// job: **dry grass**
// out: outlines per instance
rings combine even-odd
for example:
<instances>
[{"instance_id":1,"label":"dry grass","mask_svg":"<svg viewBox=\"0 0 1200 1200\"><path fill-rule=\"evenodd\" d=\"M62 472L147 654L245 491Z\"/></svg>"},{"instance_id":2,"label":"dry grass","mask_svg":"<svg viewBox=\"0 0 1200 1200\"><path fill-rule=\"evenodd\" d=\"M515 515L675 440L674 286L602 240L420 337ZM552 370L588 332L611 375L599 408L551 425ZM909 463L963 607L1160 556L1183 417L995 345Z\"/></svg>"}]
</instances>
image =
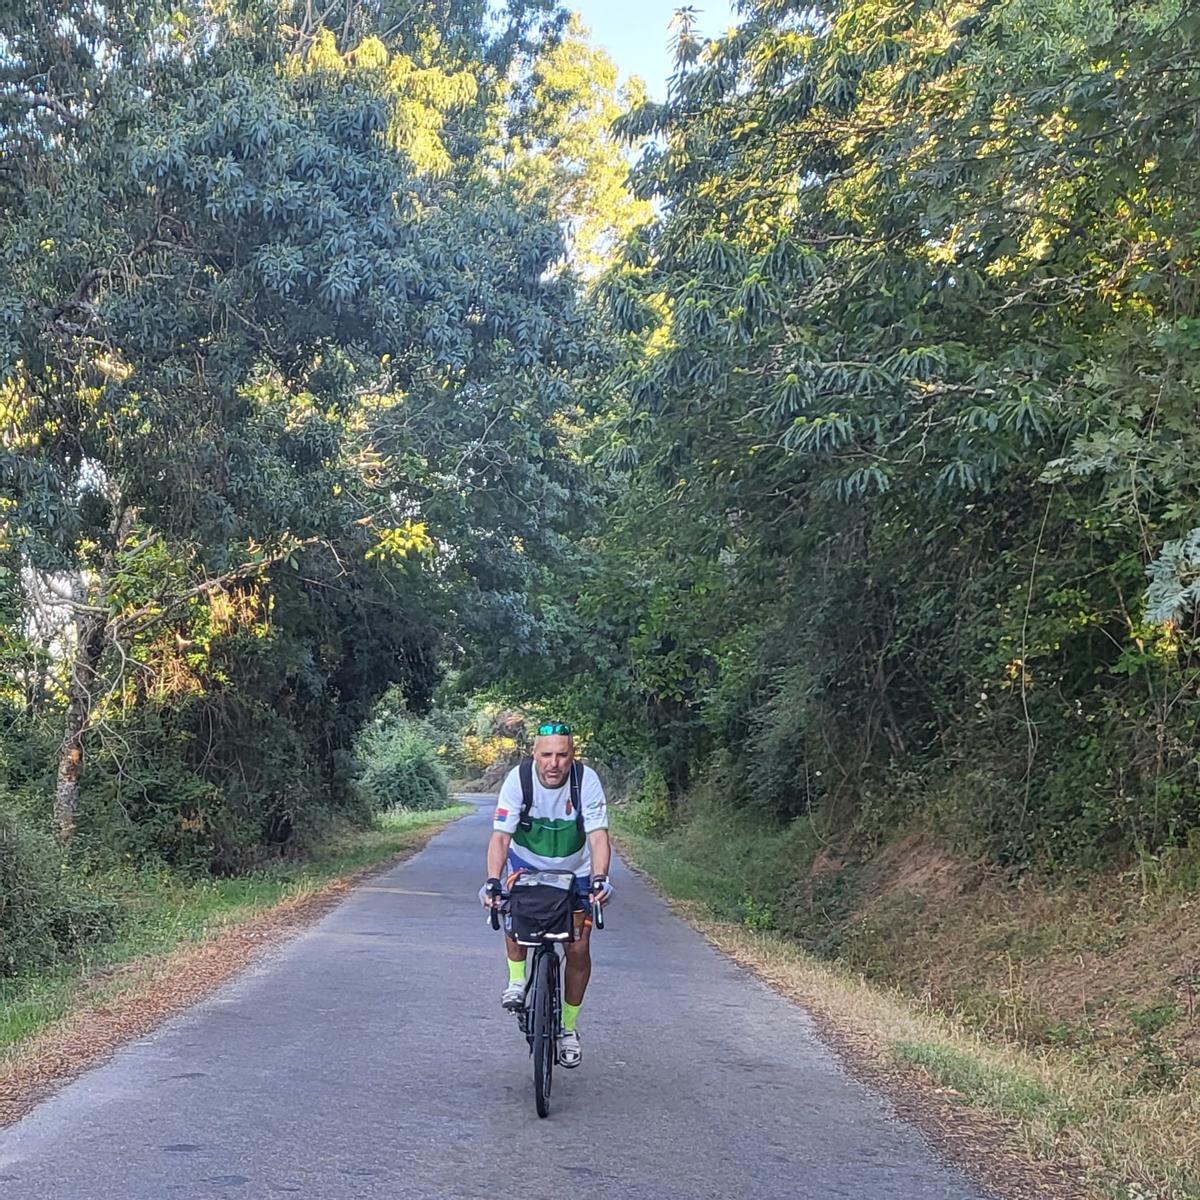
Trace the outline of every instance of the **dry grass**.
<instances>
[{"instance_id":1,"label":"dry grass","mask_svg":"<svg viewBox=\"0 0 1200 1200\"><path fill-rule=\"evenodd\" d=\"M1197 1200L1200 1196L1200 1078L1188 1071L1151 1083L1146 1078L1154 1063L1136 1055L1103 1056L1096 1046L1079 1050L1022 1046L971 1028L927 1002L870 982L842 965L818 960L781 935L714 918L706 905L675 902L686 917L720 949L814 1013L854 1067L899 1100L905 1116L924 1126L965 1166L973 1167L990 1189L1002 1196L1093 1196L1121 1200ZM623 847L673 894L688 894L686 887L671 887L688 873L660 843L624 836Z\"/></svg>"},{"instance_id":2,"label":"dry grass","mask_svg":"<svg viewBox=\"0 0 1200 1200\"><path fill-rule=\"evenodd\" d=\"M937 1013L921 1011L901 996L882 990L812 958L777 936L698 917L698 925L714 943L776 987L851 1036L878 1062L907 1063L920 1068L937 1086L952 1089L955 1098L1005 1119L1018 1143L1034 1157L1078 1169L1101 1195L1117 1197L1196 1198L1200 1193L1200 1081L1186 1079L1177 1089L1142 1092L1124 1073L1100 1067L1089 1069L1053 1052L1039 1054L987 1041Z\"/></svg>"},{"instance_id":3,"label":"dry grass","mask_svg":"<svg viewBox=\"0 0 1200 1200\"><path fill-rule=\"evenodd\" d=\"M891 844L861 869L857 899L839 922L839 955L875 979L893 983L997 1035L1029 1045L1058 1043L1101 1054L1107 1059L1180 1075L1200 1065L1200 928L1194 894L1181 889L1146 890L1130 873L1112 872L1085 881L1014 885L990 876L978 865L953 859L931 841L910 838ZM809 914L797 913L792 923L801 925Z\"/></svg>"}]
</instances>

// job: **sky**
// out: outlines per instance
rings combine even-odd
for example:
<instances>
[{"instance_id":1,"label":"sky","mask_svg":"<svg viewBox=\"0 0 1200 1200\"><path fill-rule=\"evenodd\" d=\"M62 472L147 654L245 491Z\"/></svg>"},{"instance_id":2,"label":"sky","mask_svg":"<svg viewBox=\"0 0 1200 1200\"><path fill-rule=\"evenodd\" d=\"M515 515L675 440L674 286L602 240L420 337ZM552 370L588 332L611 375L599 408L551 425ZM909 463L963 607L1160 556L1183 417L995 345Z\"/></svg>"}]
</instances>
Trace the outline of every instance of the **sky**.
<instances>
[{"instance_id":1,"label":"sky","mask_svg":"<svg viewBox=\"0 0 1200 1200\"><path fill-rule=\"evenodd\" d=\"M579 12L592 31L594 41L609 52L624 75L640 75L654 98L665 98L666 81L672 70L668 26L676 9L689 0L566 0L567 6ZM732 0L690 0L699 13L699 32L706 36L717 36L733 23Z\"/></svg>"}]
</instances>

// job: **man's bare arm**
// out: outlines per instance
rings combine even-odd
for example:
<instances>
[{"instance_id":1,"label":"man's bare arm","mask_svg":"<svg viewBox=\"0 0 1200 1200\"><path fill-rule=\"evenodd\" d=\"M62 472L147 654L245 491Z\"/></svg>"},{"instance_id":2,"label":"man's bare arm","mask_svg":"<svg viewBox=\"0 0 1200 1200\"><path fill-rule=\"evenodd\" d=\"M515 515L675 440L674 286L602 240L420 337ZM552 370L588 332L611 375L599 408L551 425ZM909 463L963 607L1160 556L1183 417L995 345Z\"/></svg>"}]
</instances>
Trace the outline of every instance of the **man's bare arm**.
<instances>
[{"instance_id":1,"label":"man's bare arm","mask_svg":"<svg viewBox=\"0 0 1200 1200\"><path fill-rule=\"evenodd\" d=\"M508 853L512 838L510 834L498 831L494 831L489 843L487 853L487 878L502 878Z\"/></svg>"},{"instance_id":2,"label":"man's bare arm","mask_svg":"<svg viewBox=\"0 0 1200 1200\"><path fill-rule=\"evenodd\" d=\"M593 875L608 875L611 861L611 844L607 829L597 829L588 834L588 840L591 857Z\"/></svg>"}]
</instances>

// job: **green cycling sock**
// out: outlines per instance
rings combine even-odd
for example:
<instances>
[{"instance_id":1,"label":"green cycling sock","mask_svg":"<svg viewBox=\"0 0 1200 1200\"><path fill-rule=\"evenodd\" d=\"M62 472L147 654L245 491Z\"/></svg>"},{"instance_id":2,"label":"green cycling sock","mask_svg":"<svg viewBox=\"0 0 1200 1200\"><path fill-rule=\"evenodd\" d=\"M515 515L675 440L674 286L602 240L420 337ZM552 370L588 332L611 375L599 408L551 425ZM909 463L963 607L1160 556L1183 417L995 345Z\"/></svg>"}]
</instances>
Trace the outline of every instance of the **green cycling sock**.
<instances>
[{"instance_id":1,"label":"green cycling sock","mask_svg":"<svg viewBox=\"0 0 1200 1200\"><path fill-rule=\"evenodd\" d=\"M562 1007L563 1023L564 1030L569 1031L575 1031L578 1015L580 1011L581 1005L574 1005L564 1002Z\"/></svg>"},{"instance_id":2,"label":"green cycling sock","mask_svg":"<svg viewBox=\"0 0 1200 1200\"><path fill-rule=\"evenodd\" d=\"M524 984L526 975L526 968L524 960L508 960L509 974L509 984Z\"/></svg>"}]
</instances>

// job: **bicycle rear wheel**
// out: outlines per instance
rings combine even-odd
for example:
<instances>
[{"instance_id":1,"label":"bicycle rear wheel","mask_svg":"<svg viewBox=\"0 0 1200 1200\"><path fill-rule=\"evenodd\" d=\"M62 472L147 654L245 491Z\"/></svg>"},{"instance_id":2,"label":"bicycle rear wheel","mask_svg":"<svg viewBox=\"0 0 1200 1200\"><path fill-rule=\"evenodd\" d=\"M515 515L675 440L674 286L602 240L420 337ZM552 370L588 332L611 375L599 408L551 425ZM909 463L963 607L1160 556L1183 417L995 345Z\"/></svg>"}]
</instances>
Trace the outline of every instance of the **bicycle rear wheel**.
<instances>
[{"instance_id":1,"label":"bicycle rear wheel","mask_svg":"<svg viewBox=\"0 0 1200 1200\"><path fill-rule=\"evenodd\" d=\"M542 1118L549 1116L553 1068L556 1054L557 1033L556 1010L556 993L558 985L558 974L554 951L538 953L534 966L533 995L533 1008L530 1025L532 1041L534 1088L537 1113Z\"/></svg>"}]
</instances>

